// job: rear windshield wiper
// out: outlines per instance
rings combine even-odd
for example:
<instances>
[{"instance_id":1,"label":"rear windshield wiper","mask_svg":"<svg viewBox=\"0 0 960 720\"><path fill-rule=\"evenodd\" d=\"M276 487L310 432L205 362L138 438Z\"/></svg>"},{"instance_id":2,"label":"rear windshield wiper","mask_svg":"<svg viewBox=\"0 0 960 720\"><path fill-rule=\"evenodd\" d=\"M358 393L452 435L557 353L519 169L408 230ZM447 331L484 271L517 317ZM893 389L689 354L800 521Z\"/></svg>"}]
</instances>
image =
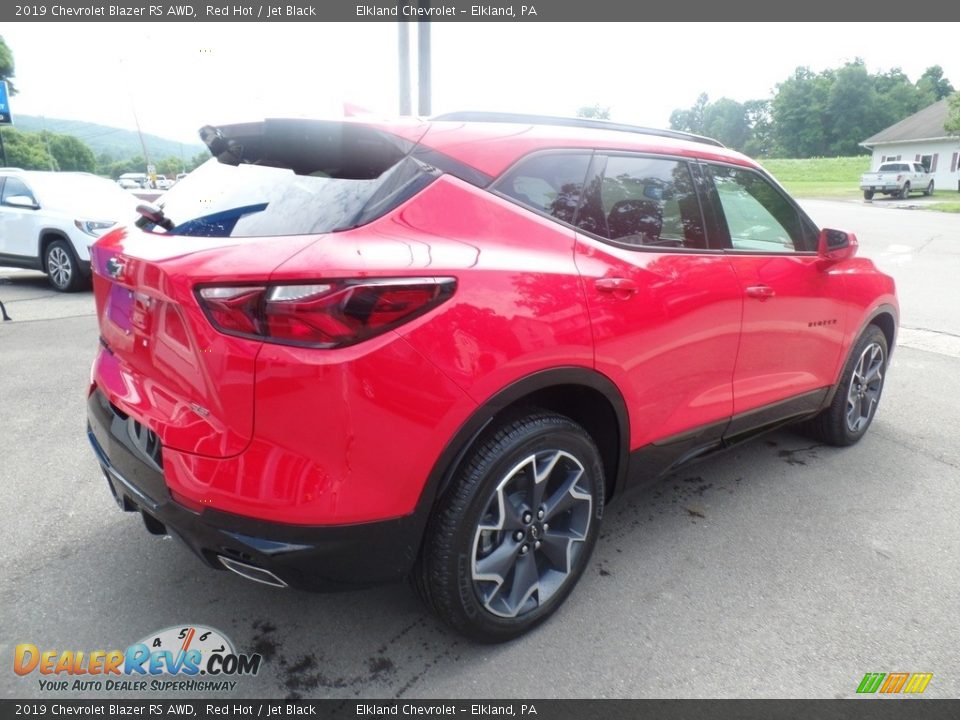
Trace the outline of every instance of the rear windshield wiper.
<instances>
[{"instance_id":1,"label":"rear windshield wiper","mask_svg":"<svg viewBox=\"0 0 960 720\"><path fill-rule=\"evenodd\" d=\"M160 226L168 232L174 228L174 223L165 216L162 208L151 203L145 202L137 205L136 210L142 217L136 221L137 227L143 228L148 224Z\"/></svg>"}]
</instances>

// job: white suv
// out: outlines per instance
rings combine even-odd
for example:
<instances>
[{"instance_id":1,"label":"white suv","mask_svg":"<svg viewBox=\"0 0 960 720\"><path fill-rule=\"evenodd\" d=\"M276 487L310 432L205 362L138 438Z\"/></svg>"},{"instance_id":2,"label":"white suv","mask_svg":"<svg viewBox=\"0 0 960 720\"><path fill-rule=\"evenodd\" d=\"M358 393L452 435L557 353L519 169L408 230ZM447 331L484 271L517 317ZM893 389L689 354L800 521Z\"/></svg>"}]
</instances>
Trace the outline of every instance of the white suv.
<instances>
[{"instance_id":1,"label":"white suv","mask_svg":"<svg viewBox=\"0 0 960 720\"><path fill-rule=\"evenodd\" d=\"M40 270L46 273L55 289L65 292L76 290L88 285L90 274L89 246L101 235L118 222L132 220L136 215L137 199L117 186L114 182L86 173L29 171L0 168L0 265Z\"/></svg>"}]
</instances>

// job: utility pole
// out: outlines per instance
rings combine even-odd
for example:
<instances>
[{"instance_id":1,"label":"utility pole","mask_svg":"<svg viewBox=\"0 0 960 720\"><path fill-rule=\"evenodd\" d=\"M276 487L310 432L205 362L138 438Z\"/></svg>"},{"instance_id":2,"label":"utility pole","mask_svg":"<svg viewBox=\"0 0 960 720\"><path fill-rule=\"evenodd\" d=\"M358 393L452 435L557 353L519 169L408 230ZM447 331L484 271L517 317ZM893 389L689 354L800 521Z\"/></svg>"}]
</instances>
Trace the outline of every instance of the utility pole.
<instances>
[{"instance_id":1,"label":"utility pole","mask_svg":"<svg viewBox=\"0 0 960 720\"><path fill-rule=\"evenodd\" d=\"M141 129L135 107L133 105L132 110L134 119L142 150L144 157L145 165L150 166L150 161L144 139L142 134Z\"/></svg>"},{"instance_id":2,"label":"utility pole","mask_svg":"<svg viewBox=\"0 0 960 720\"><path fill-rule=\"evenodd\" d=\"M409 24L401 20L398 24L398 64L399 74L398 78L399 92L399 112L401 116L408 116L412 114L411 92L410 60ZM402 3L398 3L398 8L402 7ZM398 14L403 11L398 9Z\"/></svg>"},{"instance_id":3,"label":"utility pole","mask_svg":"<svg viewBox=\"0 0 960 720\"><path fill-rule=\"evenodd\" d=\"M431 22L419 21L418 26L418 93L419 97L418 112L420 116L429 116L431 112ZM430 0L420 0L420 7L430 8Z\"/></svg>"},{"instance_id":4,"label":"utility pole","mask_svg":"<svg viewBox=\"0 0 960 720\"><path fill-rule=\"evenodd\" d=\"M417 81L418 99L417 114L421 116L430 116L432 100L431 73L431 22L417 21ZM398 68L399 112L403 116L412 114L410 51L410 24L401 20L398 24ZM431 0L419 0L419 7L430 9ZM403 0L397 3L398 15L402 16Z\"/></svg>"}]
</instances>

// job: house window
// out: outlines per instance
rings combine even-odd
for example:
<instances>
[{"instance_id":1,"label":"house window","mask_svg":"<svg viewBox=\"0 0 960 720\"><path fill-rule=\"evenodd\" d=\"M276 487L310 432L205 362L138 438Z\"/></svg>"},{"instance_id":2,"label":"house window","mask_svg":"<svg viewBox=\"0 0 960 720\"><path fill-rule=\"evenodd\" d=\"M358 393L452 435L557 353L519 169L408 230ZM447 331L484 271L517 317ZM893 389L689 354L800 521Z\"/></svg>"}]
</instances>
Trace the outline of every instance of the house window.
<instances>
[{"instance_id":1,"label":"house window","mask_svg":"<svg viewBox=\"0 0 960 720\"><path fill-rule=\"evenodd\" d=\"M901 155L892 155L890 156L882 156L881 162L889 162L898 161L901 159Z\"/></svg>"},{"instance_id":2,"label":"house window","mask_svg":"<svg viewBox=\"0 0 960 720\"><path fill-rule=\"evenodd\" d=\"M918 157L918 161L922 164L926 172L931 172L931 168L933 167L933 155L922 155Z\"/></svg>"}]
</instances>

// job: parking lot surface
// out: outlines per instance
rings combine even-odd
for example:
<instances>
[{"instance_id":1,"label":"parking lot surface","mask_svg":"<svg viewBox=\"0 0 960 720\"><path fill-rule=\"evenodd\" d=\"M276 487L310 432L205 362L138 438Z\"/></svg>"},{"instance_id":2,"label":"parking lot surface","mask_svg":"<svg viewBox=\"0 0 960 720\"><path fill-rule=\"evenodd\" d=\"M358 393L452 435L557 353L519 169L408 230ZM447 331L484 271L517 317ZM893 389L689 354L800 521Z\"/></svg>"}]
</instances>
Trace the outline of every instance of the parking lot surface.
<instances>
[{"instance_id":1,"label":"parking lot surface","mask_svg":"<svg viewBox=\"0 0 960 720\"><path fill-rule=\"evenodd\" d=\"M877 418L863 441L849 449L826 448L791 430L778 432L685 470L654 487L625 496L609 508L589 571L554 619L519 641L491 648L466 642L439 625L402 585L328 596L274 589L208 570L176 541L148 535L138 517L117 510L84 436L84 394L98 337L91 294L54 294L40 274L0 269L0 297L14 321L0 324L0 563L0 695L7 697L83 697L86 693L41 691L37 673L21 678L10 669L15 646L21 642L58 650L119 650L160 629L188 623L221 629L241 652L261 652L265 667L221 697L511 697L849 697L867 672L933 672L925 697L957 697L960 692L960 609L956 595L960 582L960 438L960 216L855 203L812 201L804 203L815 222L857 232L862 252L898 279L903 328ZM131 697L123 693L89 692L91 696Z\"/></svg>"}]
</instances>

